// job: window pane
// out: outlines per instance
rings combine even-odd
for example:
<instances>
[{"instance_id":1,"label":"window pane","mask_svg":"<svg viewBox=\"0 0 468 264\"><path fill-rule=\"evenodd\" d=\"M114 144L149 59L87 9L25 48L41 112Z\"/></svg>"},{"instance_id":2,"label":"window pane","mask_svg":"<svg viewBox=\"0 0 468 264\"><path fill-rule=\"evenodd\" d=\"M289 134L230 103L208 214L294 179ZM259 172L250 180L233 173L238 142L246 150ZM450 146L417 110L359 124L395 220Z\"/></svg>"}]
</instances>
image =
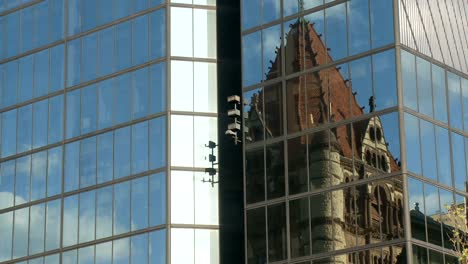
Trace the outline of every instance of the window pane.
<instances>
[{"instance_id":1,"label":"window pane","mask_svg":"<svg viewBox=\"0 0 468 264\"><path fill-rule=\"evenodd\" d=\"M418 91L419 107L419 111L422 113L431 117L433 117L432 100L433 100L432 96L431 81L431 66L429 62L418 57L416 58L417 72Z\"/></svg>"},{"instance_id":2,"label":"window pane","mask_svg":"<svg viewBox=\"0 0 468 264\"><path fill-rule=\"evenodd\" d=\"M62 146L48 150L48 157L47 180L47 196L55 195L60 193L62 188Z\"/></svg>"},{"instance_id":3,"label":"window pane","mask_svg":"<svg viewBox=\"0 0 468 264\"><path fill-rule=\"evenodd\" d=\"M285 191L284 168L284 151L283 142L278 143L270 145L266 147L266 165L267 187L267 199L270 199L279 197L284 196Z\"/></svg>"},{"instance_id":4,"label":"window pane","mask_svg":"<svg viewBox=\"0 0 468 264\"><path fill-rule=\"evenodd\" d=\"M133 5L133 13L136 13L148 8L148 1L146 0L134 0ZM132 262L135 263L144 263L142 262Z\"/></svg>"},{"instance_id":5,"label":"window pane","mask_svg":"<svg viewBox=\"0 0 468 264\"><path fill-rule=\"evenodd\" d=\"M346 6L344 3L329 8L325 10L326 32L326 45L332 60L337 60L343 58L347 55L346 24L345 20L346 16Z\"/></svg>"},{"instance_id":6,"label":"window pane","mask_svg":"<svg viewBox=\"0 0 468 264\"><path fill-rule=\"evenodd\" d=\"M375 104L377 109L382 109L390 107L397 105L397 92L396 77L395 54L395 50L391 50L376 54L372 56L373 61L374 95ZM430 84L428 85L429 89L430 89Z\"/></svg>"},{"instance_id":7,"label":"window pane","mask_svg":"<svg viewBox=\"0 0 468 264\"><path fill-rule=\"evenodd\" d=\"M214 264L219 263L219 230L211 230L195 229L195 264Z\"/></svg>"},{"instance_id":8,"label":"window pane","mask_svg":"<svg viewBox=\"0 0 468 264\"><path fill-rule=\"evenodd\" d=\"M162 264L166 263L166 232L163 228L163 230L161 230L149 233L149 241L150 263L155 264Z\"/></svg>"},{"instance_id":9,"label":"window pane","mask_svg":"<svg viewBox=\"0 0 468 264\"><path fill-rule=\"evenodd\" d=\"M143 122L132 126L132 174L140 173L148 170L148 122Z\"/></svg>"},{"instance_id":10,"label":"window pane","mask_svg":"<svg viewBox=\"0 0 468 264\"><path fill-rule=\"evenodd\" d=\"M219 217L218 208L218 185L216 184L213 186L209 183L202 181L207 179L208 175L204 173L200 173L196 172L194 175L195 195L194 193L195 201L195 224L219 225L218 215Z\"/></svg>"},{"instance_id":11,"label":"window pane","mask_svg":"<svg viewBox=\"0 0 468 264\"><path fill-rule=\"evenodd\" d=\"M133 38L132 47L133 65L137 65L148 61L148 17L149 16L146 15L135 18L132 23L133 30L132 31L132 40Z\"/></svg>"},{"instance_id":12,"label":"window pane","mask_svg":"<svg viewBox=\"0 0 468 264\"><path fill-rule=\"evenodd\" d=\"M171 82L172 80L171 89L171 106L172 110L187 111L193 111L194 100L193 97L193 80L194 82L193 62L179 61L171 61ZM180 78L180 76L184 76L184 78Z\"/></svg>"},{"instance_id":13,"label":"window pane","mask_svg":"<svg viewBox=\"0 0 468 264\"><path fill-rule=\"evenodd\" d=\"M448 186L452 186L451 171L450 151L449 138L448 132L446 129L436 126L436 134L435 132L436 138L437 160L438 168L439 182L447 185Z\"/></svg>"},{"instance_id":14,"label":"window pane","mask_svg":"<svg viewBox=\"0 0 468 264\"><path fill-rule=\"evenodd\" d=\"M451 135L452 150L453 164L454 171L453 171L455 182L455 188L461 190L465 190L465 185L467 180L466 165L465 149L464 142L464 137L456 133L452 132Z\"/></svg>"},{"instance_id":15,"label":"window pane","mask_svg":"<svg viewBox=\"0 0 468 264\"><path fill-rule=\"evenodd\" d=\"M22 102L26 101L32 98L33 96L32 90L33 88L33 77L32 72L33 74L34 61L34 57L31 55L26 57L22 57L19 61L20 84L19 91L19 101ZM36 56L37 58L37 53Z\"/></svg>"},{"instance_id":16,"label":"window pane","mask_svg":"<svg viewBox=\"0 0 468 264\"><path fill-rule=\"evenodd\" d=\"M79 185L79 161L80 157L79 154L80 142L78 141L65 145L65 164L64 187L66 192L77 189Z\"/></svg>"},{"instance_id":17,"label":"window pane","mask_svg":"<svg viewBox=\"0 0 468 264\"><path fill-rule=\"evenodd\" d=\"M116 70L121 70L127 68L131 65L131 26L130 22L125 22L116 26ZM128 2L120 0L119 2Z\"/></svg>"},{"instance_id":18,"label":"window pane","mask_svg":"<svg viewBox=\"0 0 468 264\"><path fill-rule=\"evenodd\" d=\"M165 9L162 9L152 13L149 16L150 22L150 47L151 59L153 60L160 57L165 56L166 52L166 24Z\"/></svg>"},{"instance_id":19,"label":"window pane","mask_svg":"<svg viewBox=\"0 0 468 264\"><path fill-rule=\"evenodd\" d=\"M114 186L114 213L113 217L114 221L114 235L120 234L122 233L129 232L131 223L130 220L130 200L131 202L130 193L130 182L124 182ZM115 244L114 249L115 251Z\"/></svg>"},{"instance_id":20,"label":"window pane","mask_svg":"<svg viewBox=\"0 0 468 264\"><path fill-rule=\"evenodd\" d=\"M109 127L113 124L114 116L114 89L115 79L109 79L98 83L97 87L98 91L98 129Z\"/></svg>"},{"instance_id":21,"label":"window pane","mask_svg":"<svg viewBox=\"0 0 468 264\"><path fill-rule=\"evenodd\" d=\"M264 88L264 112L265 126L268 127L268 131L266 134L267 138L275 137L279 136L283 134L283 121L282 87L280 84L268 86Z\"/></svg>"},{"instance_id":22,"label":"window pane","mask_svg":"<svg viewBox=\"0 0 468 264\"><path fill-rule=\"evenodd\" d=\"M5 111L2 115L3 120L2 125L2 157L10 156L11 155L16 154L16 138L17 136L16 131L17 125L16 121L17 117L17 109L6 112Z\"/></svg>"},{"instance_id":23,"label":"window pane","mask_svg":"<svg viewBox=\"0 0 468 264\"><path fill-rule=\"evenodd\" d=\"M11 240L12 242L13 230L13 212L10 212L6 213L0 214L0 221L2 224L3 228L1 231L1 235L5 243L2 243L0 247L0 260L3 261L11 259L12 245Z\"/></svg>"},{"instance_id":24,"label":"window pane","mask_svg":"<svg viewBox=\"0 0 468 264\"><path fill-rule=\"evenodd\" d=\"M112 260L112 241L110 241L110 242L98 244L96 246L96 264L111 264Z\"/></svg>"},{"instance_id":25,"label":"window pane","mask_svg":"<svg viewBox=\"0 0 468 264\"><path fill-rule=\"evenodd\" d=\"M280 18L281 14L280 5L280 0L263 0L263 22L264 24ZM213 0L202 0L204 2L210 2ZM201 0L196 0L196 1L200 1ZM255 18L253 19L257 19L259 18ZM248 19L250 18L245 18Z\"/></svg>"},{"instance_id":26,"label":"window pane","mask_svg":"<svg viewBox=\"0 0 468 264\"><path fill-rule=\"evenodd\" d=\"M45 250L52 250L58 248L60 244L61 212L61 200L55 200L47 203L46 212L46 240L45 238L46 245Z\"/></svg>"},{"instance_id":27,"label":"window pane","mask_svg":"<svg viewBox=\"0 0 468 264\"><path fill-rule=\"evenodd\" d=\"M180 56L191 57L193 56L193 52L192 13L192 9L188 8L171 7L171 30L170 28L171 35L171 56Z\"/></svg>"},{"instance_id":28,"label":"window pane","mask_svg":"<svg viewBox=\"0 0 468 264\"><path fill-rule=\"evenodd\" d=\"M194 263L195 250L194 247L194 229L171 228L171 263L176 264ZM184 254L180 254L180 252L184 252Z\"/></svg>"},{"instance_id":29,"label":"window pane","mask_svg":"<svg viewBox=\"0 0 468 264\"><path fill-rule=\"evenodd\" d=\"M194 98L193 97L194 104L194 111L199 112L217 112L217 68L215 63L211 63L195 62L194 65L194 92L193 90Z\"/></svg>"},{"instance_id":30,"label":"window pane","mask_svg":"<svg viewBox=\"0 0 468 264\"><path fill-rule=\"evenodd\" d=\"M166 166L166 120L165 116L160 118L154 119L149 121L150 131L149 139L150 153L150 169L154 169Z\"/></svg>"},{"instance_id":31,"label":"window pane","mask_svg":"<svg viewBox=\"0 0 468 264\"><path fill-rule=\"evenodd\" d=\"M24 52L33 49L35 44L34 39L34 27L31 27L31 25L34 25L34 8L23 8L25 9L21 9L20 13L21 21L21 41L22 39L21 48L21 52Z\"/></svg>"},{"instance_id":32,"label":"window pane","mask_svg":"<svg viewBox=\"0 0 468 264\"><path fill-rule=\"evenodd\" d=\"M64 110L63 103L63 96L61 95L49 99L49 136L48 134L49 139L48 144L55 143L63 139L63 114Z\"/></svg>"},{"instance_id":33,"label":"window pane","mask_svg":"<svg viewBox=\"0 0 468 264\"><path fill-rule=\"evenodd\" d=\"M64 207L63 218L63 246L68 246L76 244L78 239L78 195L68 197L64 199L64 204L63 209Z\"/></svg>"},{"instance_id":34,"label":"window pane","mask_svg":"<svg viewBox=\"0 0 468 264\"><path fill-rule=\"evenodd\" d=\"M144 68L133 72L132 85L132 119L136 119L148 115L148 90L149 86L148 68Z\"/></svg>"},{"instance_id":35,"label":"window pane","mask_svg":"<svg viewBox=\"0 0 468 264\"><path fill-rule=\"evenodd\" d=\"M49 83L49 50L45 50L35 54L34 57L34 97L37 97L45 95L48 93Z\"/></svg>"},{"instance_id":36,"label":"window pane","mask_svg":"<svg viewBox=\"0 0 468 264\"><path fill-rule=\"evenodd\" d=\"M30 201L30 178L31 160L31 156L25 156L27 157L18 158L16 161L16 168L15 201L15 205L23 204Z\"/></svg>"},{"instance_id":37,"label":"window pane","mask_svg":"<svg viewBox=\"0 0 468 264\"><path fill-rule=\"evenodd\" d=\"M20 22L19 18L20 12L14 12L5 16L6 28L5 32L8 32L8 34L5 34L5 44L6 42L5 51L5 57L10 57L15 55L18 54L20 45L19 39L20 35Z\"/></svg>"},{"instance_id":38,"label":"window pane","mask_svg":"<svg viewBox=\"0 0 468 264\"><path fill-rule=\"evenodd\" d=\"M3 98L4 96L3 106L6 107L17 103L18 83L18 77L19 65L17 60L4 64L4 81Z\"/></svg>"},{"instance_id":39,"label":"window pane","mask_svg":"<svg viewBox=\"0 0 468 264\"><path fill-rule=\"evenodd\" d=\"M51 17L50 25L51 23L51 41L55 41L63 38L64 33L64 29L65 21L64 23L65 3L61 0L51 0L50 2L51 10L51 14L50 19Z\"/></svg>"},{"instance_id":40,"label":"window pane","mask_svg":"<svg viewBox=\"0 0 468 264\"><path fill-rule=\"evenodd\" d=\"M115 33L115 27L110 27L99 32L99 76L103 76L114 72L114 52L115 43L114 45ZM112 12L107 12L110 13Z\"/></svg>"},{"instance_id":41,"label":"window pane","mask_svg":"<svg viewBox=\"0 0 468 264\"><path fill-rule=\"evenodd\" d=\"M131 1L120 0L116 0L115 3L115 10L116 16L115 18L117 19L130 15L132 9L131 8Z\"/></svg>"},{"instance_id":42,"label":"window pane","mask_svg":"<svg viewBox=\"0 0 468 264\"><path fill-rule=\"evenodd\" d=\"M79 83L81 79L80 69L81 65L80 63L81 55L81 39L77 39L69 42L68 41L67 54L67 86L71 86L75 85ZM75 1L79 1L77 0L72 0Z\"/></svg>"},{"instance_id":43,"label":"window pane","mask_svg":"<svg viewBox=\"0 0 468 264\"><path fill-rule=\"evenodd\" d=\"M102 25L110 22L114 20L114 12L109 12L109 9L114 9L114 0L100 0L98 8L99 8L99 24Z\"/></svg>"},{"instance_id":44,"label":"window pane","mask_svg":"<svg viewBox=\"0 0 468 264\"><path fill-rule=\"evenodd\" d=\"M36 30L36 46L42 46L48 43L49 41L49 31L50 27L49 20L50 20L49 15L49 1L45 1L45 2L38 3L36 6L35 22Z\"/></svg>"},{"instance_id":45,"label":"window pane","mask_svg":"<svg viewBox=\"0 0 468 264\"><path fill-rule=\"evenodd\" d=\"M217 124L217 119L210 117L204 117L194 116L194 157L195 167L211 167L211 162L206 158L209 151L205 145L210 141L216 142L218 138L218 134L217 133L218 129ZM213 155L218 156L218 152L216 148Z\"/></svg>"},{"instance_id":46,"label":"window pane","mask_svg":"<svg viewBox=\"0 0 468 264\"><path fill-rule=\"evenodd\" d=\"M307 191L308 189L308 184L307 151L306 137L297 137L299 138L292 139L288 141L288 165L289 193L294 194Z\"/></svg>"},{"instance_id":47,"label":"window pane","mask_svg":"<svg viewBox=\"0 0 468 264\"><path fill-rule=\"evenodd\" d=\"M81 32L81 27L82 15L81 17L82 9L82 5L80 0L69 0L68 3L68 35L71 36L80 32Z\"/></svg>"},{"instance_id":48,"label":"window pane","mask_svg":"<svg viewBox=\"0 0 468 264\"><path fill-rule=\"evenodd\" d=\"M125 264L130 263L130 240L129 238L125 238L123 239L115 240L113 243L113 263L116 264Z\"/></svg>"},{"instance_id":49,"label":"window pane","mask_svg":"<svg viewBox=\"0 0 468 264\"><path fill-rule=\"evenodd\" d=\"M124 74L126 75L121 75L115 78L116 83L115 96L116 96L115 103L116 107L115 116L115 123L117 124L129 121L131 116L130 100L131 98L131 74Z\"/></svg>"},{"instance_id":50,"label":"window pane","mask_svg":"<svg viewBox=\"0 0 468 264\"><path fill-rule=\"evenodd\" d=\"M0 193L2 193L2 199L0 203L0 207L1 209L13 206L14 201L14 197L15 171L15 160L10 160L12 161L3 162L1 165L1 175L0 180L1 178L0 187Z\"/></svg>"},{"instance_id":51,"label":"window pane","mask_svg":"<svg viewBox=\"0 0 468 264\"><path fill-rule=\"evenodd\" d=\"M146 233L144 234L131 237L131 263L148 263L148 256L149 258L148 249L148 234Z\"/></svg>"},{"instance_id":52,"label":"window pane","mask_svg":"<svg viewBox=\"0 0 468 264\"><path fill-rule=\"evenodd\" d=\"M97 110L97 90L95 85L92 85L81 89L81 134L85 134L96 130L97 126L97 114L96 116Z\"/></svg>"},{"instance_id":53,"label":"window pane","mask_svg":"<svg viewBox=\"0 0 468 264\"><path fill-rule=\"evenodd\" d=\"M193 9L193 13L194 25L193 23L194 45L193 47L194 51L194 57L205 58L216 58L216 42L216 12L211 10Z\"/></svg>"},{"instance_id":54,"label":"window pane","mask_svg":"<svg viewBox=\"0 0 468 264\"><path fill-rule=\"evenodd\" d=\"M54 255L49 255L44 257L44 263L47 264L59 264L60 259L60 255L58 253Z\"/></svg>"},{"instance_id":55,"label":"window pane","mask_svg":"<svg viewBox=\"0 0 468 264\"><path fill-rule=\"evenodd\" d=\"M67 108L66 111L66 139L71 138L80 135L80 90L76 90L66 94L66 103Z\"/></svg>"},{"instance_id":56,"label":"window pane","mask_svg":"<svg viewBox=\"0 0 468 264\"><path fill-rule=\"evenodd\" d=\"M28 235L29 229L28 225L29 221L29 207L21 209L14 211L14 229L13 234L14 232L13 245L13 258L17 258L22 257L27 255L28 251Z\"/></svg>"},{"instance_id":57,"label":"window pane","mask_svg":"<svg viewBox=\"0 0 468 264\"><path fill-rule=\"evenodd\" d=\"M261 14L261 1L259 0L243 0L241 5L242 7L242 27L244 30L258 25L260 24ZM289 2L291 1L286 1Z\"/></svg>"},{"instance_id":58,"label":"window pane","mask_svg":"<svg viewBox=\"0 0 468 264\"><path fill-rule=\"evenodd\" d=\"M109 186L104 188L98 189L96 193L97 194L96 201L96 239L99 239L110 236L112 235L113 217L113 186Z\"/></svg>"},{"instance_id":59,"label":"window pane","mask_svg":"<svg viewBox=\"0 0 468 264\"><path fill-rule=\"evenodd\" d=\"M265 170L264 165L264 155L263 148L255 149L246 151L245 156L246 162L245 160L246 172L245 171L246 179L246 199L247 203L252 203L262 201L265 199L265 181L264 174Z\"/></svg>"},{"instance_id":60,"label":"window pane","mask_svg":"<svg viewBox=\"0 0 468 264\"><path fill-rule=\"evenodd\" d=\"M64 45L59 45L50 49L50 92L53 92L59 90L63 88L65 75L64 70L64 63L65 58L64 49ZM61 1L59 0L53 0L56 1Z\"/></svg>"},{"instance_id":61,"label":"window pane","mask_svg":"<svg viewBox=\"0 0 468 264\"><path fill-rule=\"evenodd\" d=\"M171 222L179 224L194 224L194 177L193 172L177 171L172 171L171 174Z\"/></svg>"},{"instance_id":62,"label":"window pane","mask_svg":"<svg viewBox=\"0 0 468 264\"><path fill-rule=\"evenodd\" d=\"M247 218L246 222L247 226L247 233L246 242L249 246L247 248L247 253L248 259L247 263L249 264L266 263L266 235L265 228L261 228L266 226L265 212L265 208L258 208L247 211Z\"/></svg>"},{"instance_id":63,"label":"window pane","mask_svg":"<svg viewBox=\"0 0 468 264\"><path fill-rule=\"evenodd\" d=\"M262 78L262 74L261 43L261 32L259 31L254 33L244 36L242 41L243 52L242 50L243 66L243 86L247 86L252 85L256 83L261 82Z\"/></svg>"},{"instance_id":64,"label":"window pane","mask_svg":"<svg viewBox=\"0 0 468 264\"><path fill-rule=\"evenodd\" d=\"M348 17L349 37L349 41L350 55L357 54L370 49L370 36L369 15L369 11L368 0L356 0L348 3Z\"/></svg>"},{"instance_id":65,"label":"window pane","mask_svg":"<svg viewBox=\"0 0 468 264\"><path fill-rule=\"evenodd\" d=\"M113 176L113 132L108 132L108 133L100 135L97 138L97 183L101 183L112 180Z\"/></svg>"},{"instance_id":66,"label":"window pane","mask_svg":"<svg viewBox=\"0 0 468 264\"><path fill-rule=\"evenodd\" d=\"M40 204L31 207L30 214L30 218L29 249L29 255L40 253L44 251L45 217L45 204Z\"/></svg>"},{"instance_id":67,"label":"window pane","mask_svg":"<svg viewBox=\"0 0 468 264\"><path fill-rule=\"evenodd\" d=\"M82 38L82 48L84 52L82 52L82 61L81 59L82 67L82 81L88 81L97 78L97 70L98 48L98 37L97 33L93 33Z\"/></svg>"},{"instance_id":68,"label":"window pane","mask_svg":"<svg viewBox=\"0 0 468 264\"><path fill-rule=\"evenodd\" d=\"M150 66L150 114L161 112L166 110L166 63L160 63L155 65Z\"/></svg>"},{"instance_id":69,"label":"window pane","mask_svg":"<svg viewBox=\"0 0 468 264\"><path fill-rule=\"evenodd\" d=\"M433 124L423 120L420 120L421 132L421 137L420 135L421 142L422 166L422 172L424 176L432 179L437 181L437 165L436 160L435 135L434 126Z\"/></svg>"},{"instance_id":70,"label":"window pane","mask_svg":"<svg viewBox=\"0 0 468 264\"><path fill-rule=\"evenodd\" d=\"M80 141L80 186L81 188L89 186L96 184L96 137L92 137Z\"/></svg>"},{"instance_id":71,"label":"window pane","mask_svg":"<svg viewBox=\"0 0 468 264\"><path fill-rule=\"evenodd\" d=\"M89 192L81 193L79 196L79 243L87 242L95 239L95 191L91 191Z\"/></svg>"},{"instance_id":72,"label":"window pane","mask_svg":"<svg viewBox=\"0 0 468 264\"><path fill-rule=\"evenodd\" d=\"M32 155L31 174L31 199L32 201L44 198L46 197L46 184L47 154L46 150Z\"/></svg>"},{"instance_id":73,"label":"window pane","mask_svg":"<svg viewBox=\"0 0 468 264\"><path fill-rule=\"evenodd\" d=\"M193 117L191 116L185 116L171 115L171 149L172 147L171 156L171 166L193 166L193 157Z\"/></svg>"},{"instance_id":74,"label":"window pane","mask_svg":"<svg viewBox=\"0 0 468 264\"><path fill-rule=\"evenodd\" d=\"M114 177L115 179L130 175L130 127L125 127L115 131L114 144L114 173L115 173Z\"/></svg>"},{"instance_id":75,"label":"window pane","mask_svg":"<svg viewBox=\"0 0 468 264\"><path fill-rule=\"evenodd\" d=\"M32 105L28 105L26 106L18 109L18 136L17 140L18 140L17 144L18 152L20 153L26 151L31 150L32 144Z\"/></svg>"},{"instance_id":76,"label":"window pane","mask_svg":"<svg viewBox=\"0 0 468 264\"><path fill-rule=\"evenodd\" d=\"M289 208L290 233L290 237L291 257L297 257L306 256L310 255L310 231L309 224L310 220L309 213L309 203L308 198L304 198L298 200L290 201Z\"/></svg>"},{"instance_id":77,"label":"window pane","mask_svg":"<svg viewBox=\"0 0 468 264\"><path fill-rule=\"evenodd\" d=\"M132 231L135 230L142 229L148 227L148 208L149 210L148 204L149 200L148 199L148 177L143 177L143 178L132 180L132 193L131 206L132 210L131 215L132 219L131 223L131 227Z\"/></svg>"},{"instance_id":78,"label":"window pane","mask_svg":"<svg viewBox=\"0 0 468 264\"><path fill-rule=\"evenodd\" d=\"M457 75L448 72L447 74L448 92L450 112L450 126L455 127L453 128L463 129L463 125L462 108L460 79Z\"/></svg>"},{"instance_id":79,"label":"window pane","mask_svg":"<svg viewBox=\"0 0 468 264\"><path fill-rule=\"evenodd\" d=\"M405 106L409 107L416 111L418 110L417 105L416 77L415 79L416 74L415 65L415 56L403 50L401 52L402 74L404 101Z\"/></svg>"},{"instance_id":80,"label":"window pane","mask_svg":"<svg viewBox=\"0 0 468 264\"><path fill-rule=\"evenodd\" d=\"M33 148L38 148L47 145L48 135L48 125L49 107L48 100L44 100L39 102L38 102L33 105L33 114L34 118L33 129Z\"/></svg>"},{"instance_id":81,"label":"window pane","mask_svg":"<svg viewBox=\"0 0 468 264\"><path fill-rule=\"evenodd\" d=\"M268 246L269 244L268 253L268 259L273 262L274 261L286 259L286 252L287 248L286 243L286 239L284 235L282 235L286 233L286 219L285 204L280 204L278 205L268 206Z\"/></svg>"},{"instance_id":82,"label":"window pane","mask_svg":"<svg viewBox=\"0 0 468 264\"><path fill-rule=\"evenodd\" d=\"M372 32L372 44L373 48L379 47L394 42L393 23L393 2L391 1L370 0L370 5Z\"/></svg>"},{"instance_id":83,"label":"window pane","mask_svg":"<svg viewBox=\"0 0 468 264\"><path fill-rule=\"evenodd\" d=\"M434 109L438 110L434 112L435 114L435 119L439 120L439 121L447 123L448 118L447 117L446 91L445 80L445 71L441 68L433 64L432 67L432 81L433 89L434 105Z\"/></svg>"},{"instance_id":84,"label":"window pane","mask_svg":"<svg viewBox=\"0 0 468 264\"><path fill-rule=\"evenodd\" d=\"M420 141L419 130L419 123L417 118L406 113L404 117L405 121L406 152L407 160L407 166L408 170L417 174L421 174L421 165L420 144L419 139Z\"/></svg>"},{"instance_id":85,"label":"window pane","mask_svg":"<svg viewBox=\"0 0 468 264\"><path fill-rule=\"evenodd\" d=\"M149 206L150 214L150 226L160 225L166 222L166 177L165 173L160 173L149 176L149 180L150 192L149 196L150 196Z\"/></svg>"},{"instance_id":86,"label":"window pane","mask_svg":"<svg viewBox=\"0 0 468 264\"><path fill-rule=\"evenodd\" d=\"M83 11L82 12L82 20L83 26L81 30L86 31L95 27L98 25L98 11L97 7L98 3L97 1L83 1L82 4Z\"/></svg>"},{"instance_id":87,"label":"window pane","mask_svg":"<svg viewBox=\"0 0 468 264\"><path fill-rule=\"evenodd\" d=\"M94 258L95 260L94 253L94 246L88 246L90 247L80 248L78 250L78 264L94 264Z\"/></svg>"}]
</instances>

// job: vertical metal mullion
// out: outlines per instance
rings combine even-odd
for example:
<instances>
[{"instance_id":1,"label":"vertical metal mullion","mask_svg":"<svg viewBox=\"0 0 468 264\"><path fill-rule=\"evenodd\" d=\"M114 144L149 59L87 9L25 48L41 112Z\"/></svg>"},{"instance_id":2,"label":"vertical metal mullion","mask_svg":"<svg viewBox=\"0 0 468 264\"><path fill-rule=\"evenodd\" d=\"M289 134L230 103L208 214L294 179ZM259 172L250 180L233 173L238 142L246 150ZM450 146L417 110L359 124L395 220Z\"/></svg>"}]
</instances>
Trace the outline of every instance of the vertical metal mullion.
<instances>
[{"instance_id":1,"label":"vertical metal mullion","mask_svg":"<svg viewBox=\"0 0 468 264\"><path fill-rule=\"evenodd\" d=\"M166 81L167 79L166 86L162 88L166 89L166 122L165 126L167 144L166 145L166 182L165 190L166 194L166 202L165 206L166 218L166 262L171 264L171 172L170 168L171 160L171 117L170 113L171 105L171 62L170 58L171 50L171 40L170 42L171 34L170 30L171 24L171 9L170 4L167 0L166 3L165 29L166 37L165 41L166 47Z\"/></svg>"}]
</instances>

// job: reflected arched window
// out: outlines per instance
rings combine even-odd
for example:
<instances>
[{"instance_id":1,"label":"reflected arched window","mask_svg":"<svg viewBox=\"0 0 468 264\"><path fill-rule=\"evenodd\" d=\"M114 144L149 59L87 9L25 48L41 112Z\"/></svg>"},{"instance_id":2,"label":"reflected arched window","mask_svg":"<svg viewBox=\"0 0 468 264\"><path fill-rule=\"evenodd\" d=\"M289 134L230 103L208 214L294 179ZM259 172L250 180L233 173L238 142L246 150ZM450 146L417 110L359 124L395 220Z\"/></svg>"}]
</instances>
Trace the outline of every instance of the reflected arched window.
<instances>
[{"instance_id":1,"label":"reflected arched window","mask_svg":"<svg viewBox=\"0 0 468 264\"><path fill-rule=\"evenodd\" d=\"M371 140L374 141L375 141L375 130L373 126L372 125L369 129L369 134L371 135L369 135Z\"/></svg>"},{"instance_id":2,"label":"reflected arched window","mask_svg":"<svg viewBox=\"0 0 468 264\"><path fill-rule=\"evenodd\" d=\"M377 128L376 131L376 135L377 141L381 141L382 139L382 132L380 128Z\"/></svg>"},{"instance_id":3,"label":"reflected arched window","mask_svg":"<svg viewBox=\"0 0 468 264\"><path fill-rule=\"evenodd\" d=\"M368 165L371 165L371 154L369 150L367 150L365 156L366 161Z\"/></svg>"}]
</instances>

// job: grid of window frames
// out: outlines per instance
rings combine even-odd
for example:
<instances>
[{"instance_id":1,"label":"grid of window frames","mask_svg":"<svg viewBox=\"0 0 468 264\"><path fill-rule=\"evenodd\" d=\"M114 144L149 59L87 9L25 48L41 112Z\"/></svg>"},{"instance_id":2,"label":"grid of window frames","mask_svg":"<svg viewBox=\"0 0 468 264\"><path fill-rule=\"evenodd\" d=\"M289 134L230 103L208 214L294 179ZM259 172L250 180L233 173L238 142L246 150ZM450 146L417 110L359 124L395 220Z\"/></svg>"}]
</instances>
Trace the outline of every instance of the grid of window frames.
<instances>
[{"instance_id":1,"label":"grid of window frames","mask_svg":"<svg viewBox=\"0 0 468 264\"><path fill-rule=\"evenodd\" d=\"M0 2L0 116L1 124L0 187L0 262L17 263L126 263L167 263L167 235L168 185L166 162L167 143L166 64L166 2L159 0L137 0L125 1L103 0L94 1L76 0L13 1Z\"/></svg>"},{"instance_id":2,"label":"grid of window frames","mask_svg":"<svg viewBox=\"0 0 468 264\"><path fill-rule=\"evenodd\" d=\"M408 203L414 256L419 261L425 261L432 258L441 258L440 253L424 248L424 246L444 250L454 250L451 240L455 220L448 215L448 207L454 207L466 210L468 134L466 130L467 126L468 84L468 79L462 74L450 71L439 64L414 55L405 50L401 50L401 63L403 102L405 107L404 120L404 128L407 163L408 179L408 187L409 199ZM449 255L445 255L445 263L453 261Z\"/></svg>"},{"instance_id":3,"label":"grid of window frames","mask_svg":"<svg viewBox=\"0 0 468 264\"><path fill-rule=\"evenodd\" d=\"M293 1L265 0L249 1L242 1L242 41L244 101L244 125L248 128L245 143L246 245L246 263L280 263L293 261L299 263L301 259L315 259L317 254L331 256L325 262L347 261L359 263L384 261L395 262L400 258L406 259L404 251L381 248L382 244L400 243L404 237L403 206L405 202L401 172L399 124L397 111L397 79L393 24L393 1L327 1L315 0ZM377 247L377 250L354 252L353 247ZM349 254L333 256L336 250L350 251Z\"/></svg>"},{"instance_id":4,"label":"grid of window frames","mask_svg":"<svg viewBox=\"0 0 468 264\"><path fill-rule=\"evenodd\" d=\"M212 151L206 147L209 141L218 142L217 129L217 97L216 32L216 0L171 0L170 15L170 62L168 66L170 70L170 91L168 104L171 111L170 122L170 162L171 168L170 175L171 187L170 204L171 224L170 235L171 239L170 250L171 263L182 264L190 263L211 264L219 263L218 186L205 181L209 179L208 175L203 172L205 168L212 166L207 157ZM218 156L216 147L213 155Z\"/></svg>"}]
</instances>

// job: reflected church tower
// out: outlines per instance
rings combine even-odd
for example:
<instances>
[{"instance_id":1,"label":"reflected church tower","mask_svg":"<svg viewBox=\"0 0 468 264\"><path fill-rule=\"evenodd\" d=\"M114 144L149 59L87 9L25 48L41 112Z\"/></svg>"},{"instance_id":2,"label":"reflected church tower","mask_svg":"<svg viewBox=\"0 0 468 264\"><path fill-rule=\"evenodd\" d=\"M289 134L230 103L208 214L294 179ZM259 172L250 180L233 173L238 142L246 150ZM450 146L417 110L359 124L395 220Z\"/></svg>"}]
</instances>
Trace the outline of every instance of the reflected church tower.
<instances>
[{"instance_id":1,"label":"reflected church tower","mask_svg":"<svg viewBox=\"0 0 468 264\"><path fill-rule=\"evenodd\" d=\"M310 242L313 254L329 252L390 239L403 238L403 187L400 178L374 182L312 196L310 201L311 241L299 241L291 240L291 244L300 244L306 248ZM297 177L296 185L309 186L309 190L316 190L378 175L400 171L400 164L390 152L385 136L384 127L379 117L375 116L349 125L323 130L301 137L290 149L302 149L307 145L309 171L302 171L298 173L306 176ZM332 67L327 69L304 74L298 77L287 80L286 95L286 110L287 129L289 133L311 129L326 124L365 114L364 110L367 106L370 113L375 110L374 97L370 97L368 106L359 105L352 87L352 81L344 78L339 67ZM277 48L267 75L267 81L281 75L281 58L284 58L285 72L289 74L329 63L333 60L320 35L315 31L313 22L301 18L285 28L284 43L284 57L281 48ZM262 107L270 98L275 98L271 89L265 89L245 99L250 102L247 108L245 124L248 128L247 140L258 140L275 136ZM327 257L313 262L322 263L395 263L402 251L396 252L390 247L381 255L380 249L373 253L367 250L365 254L349 256L344 255ZM301 153L288 152L290 160L295 160L295 156ZM303 181L308 177L308 182Z\"/></svg>"}]
</instances>

